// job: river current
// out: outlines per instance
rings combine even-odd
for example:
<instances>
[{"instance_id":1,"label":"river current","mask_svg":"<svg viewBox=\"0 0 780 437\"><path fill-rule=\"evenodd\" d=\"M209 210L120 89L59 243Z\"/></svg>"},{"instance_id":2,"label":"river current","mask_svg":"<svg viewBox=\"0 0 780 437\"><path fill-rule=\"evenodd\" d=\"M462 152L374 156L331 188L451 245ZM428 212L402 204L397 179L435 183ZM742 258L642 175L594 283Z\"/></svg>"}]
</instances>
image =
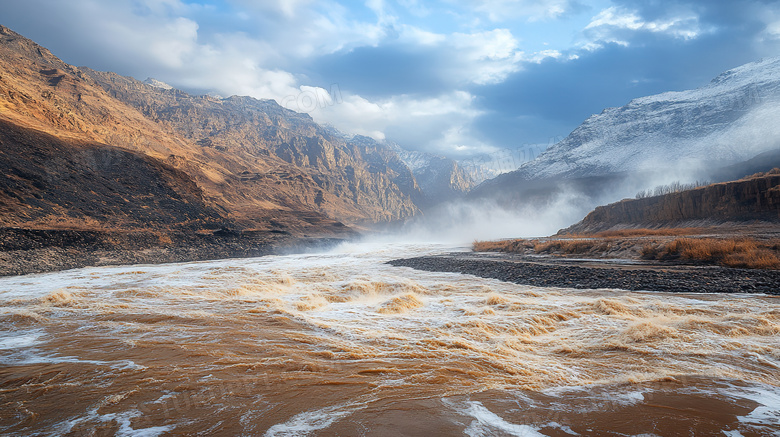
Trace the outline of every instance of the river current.
<instances>
[{"instance_id":1,"label":"river current","mask_svg":"<svg viewBox=\"0 0 780 437\"><path fill-rule=\"evenodd\" d=\"M761 295L703 295L529 287L461 274L424 272L384 264L392 259L468 249L428 244L347 244L325 253L161 265L88 268L54 273L0 278L0 435L109 435L132 436L195 435L297 436L302 435L388 436L409 435L522 436L619 435L780 435L780 299Z\"/></svg>"}]
</instances>

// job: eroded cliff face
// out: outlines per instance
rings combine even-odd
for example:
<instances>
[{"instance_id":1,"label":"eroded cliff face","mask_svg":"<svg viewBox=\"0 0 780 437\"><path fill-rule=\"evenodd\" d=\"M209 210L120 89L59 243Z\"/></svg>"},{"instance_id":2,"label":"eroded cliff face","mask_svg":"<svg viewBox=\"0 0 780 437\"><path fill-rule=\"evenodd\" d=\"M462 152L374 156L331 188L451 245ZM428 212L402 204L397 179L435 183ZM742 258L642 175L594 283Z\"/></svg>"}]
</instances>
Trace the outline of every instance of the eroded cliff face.
<instances>
[{"instance_id":1,"label":"eroded cliff face","mask_svg":"<svg viewBox=\"0 0 780 437\"><path fill-rule=\"evenodd\" d=\"M43 48L6 28L0 26L0 117L19 126L31 127L58 137L98 142L140 153L159 160L187 174L202 191L206 204L221 211L238 225L250 229L292 229L330 217L351 224L365 224L402 219L420 213L415 201L420 193L411 171L387 148L368 138L348 139L313 122L309 116L284 109L273 101L239 97L220 99L207 96L191 96L181 91L146 84L131 78L68 65Z\"/></svg>"},{"instance_id":2,"label":"eroded cliff face","mask_svg":"<svg viewBox=\"0 0 780 437\"><path fill-rule=\"evenodd\" d=\"M769 173L736 181L714 184L703 187L665 195L638 199L628 199L608 205L597 207L579 223L563 231L565 233L581 233L594 232L623 227L648 227L673 226L695 221L706 221L712 223L732 221L748 221L759 220L780 222L780 172L774 171Z\"/></svg>"}]
</instances>

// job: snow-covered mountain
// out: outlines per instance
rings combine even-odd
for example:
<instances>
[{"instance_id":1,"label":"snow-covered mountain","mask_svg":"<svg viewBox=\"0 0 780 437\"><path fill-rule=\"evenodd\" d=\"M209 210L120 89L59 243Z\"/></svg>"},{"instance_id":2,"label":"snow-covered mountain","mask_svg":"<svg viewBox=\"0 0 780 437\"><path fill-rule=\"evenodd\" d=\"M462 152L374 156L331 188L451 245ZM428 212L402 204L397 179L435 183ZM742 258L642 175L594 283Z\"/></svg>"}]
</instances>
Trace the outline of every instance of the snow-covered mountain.
<instances>
[{"instance_id":1,"label":"snow-covered mountain","mask_svg":"<svg viewBox=\"0 0 780 437\"><path fill-rule=\"evenodd\" d=\"M780 148L780 58L773 58L744 65L721 74L705 86L694 90L665 93L633 100L623 107L606 109L601 113L586 120L566 138L514 172L499 176L492 182L549 179L569 179L625 173L665 171L669 174L687 174L747 160L767 150Z\"/></svg>"}]
</instances>

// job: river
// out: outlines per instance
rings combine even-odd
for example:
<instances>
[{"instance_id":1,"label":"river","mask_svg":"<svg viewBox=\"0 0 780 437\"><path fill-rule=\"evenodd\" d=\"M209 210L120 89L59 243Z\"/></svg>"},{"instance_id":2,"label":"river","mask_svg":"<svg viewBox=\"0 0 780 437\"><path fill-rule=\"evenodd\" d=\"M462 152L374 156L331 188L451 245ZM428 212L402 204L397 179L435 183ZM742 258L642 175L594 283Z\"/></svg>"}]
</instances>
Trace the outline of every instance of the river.
<instances>
[{"instance_id":1,"label":"river","mask_svg":"<svg viewBox=\"0 0 780 437\"><path fill-rule=\"evenodd\" d=\"M535 436L602 435L779 435L780 431L780 307L779 298L760 295L704 295L529 287L461 274L424 272L384 264L391 259L465 250L444 244L346 244L326 253L175 264L89 268L54 273L0 278L0 435L264 435L268 436L335 435L395 436L402 435Z\"/></svg>"}]
</instances>

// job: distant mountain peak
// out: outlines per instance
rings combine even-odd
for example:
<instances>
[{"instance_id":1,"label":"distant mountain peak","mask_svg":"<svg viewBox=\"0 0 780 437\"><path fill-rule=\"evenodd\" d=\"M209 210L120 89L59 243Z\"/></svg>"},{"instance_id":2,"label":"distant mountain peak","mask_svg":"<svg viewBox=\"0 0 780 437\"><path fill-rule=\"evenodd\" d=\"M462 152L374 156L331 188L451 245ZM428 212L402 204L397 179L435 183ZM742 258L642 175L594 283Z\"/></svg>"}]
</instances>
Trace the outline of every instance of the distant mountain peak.
<instances>
[{"instance_id":1,"label":"distant mountain peak","mask_svg":"<svg viewBox=\"0 0 780 437\"><path fill-rule=\"evenodd\" d=\"M154 78L150 77L147 78L147 79L143 81L143 83L152 87L166 90L170 90L174 88L174 87L166 83Z\"/></svg>"},{"instance_id":2,"label":"distant mountain peak","mask_svg":"<svg viewBox=\"0 0 780 437\"><path fill-rule=\"evenodd\" d=\"M461 197L471 189L475 184L470 174L460 167L456 161L446 157L418 151L407 150L392 142L384 142L390 149L395 152L412 172L424 194L426 198L426 206L431 206Z\"/></svg>"}]
</instances>

